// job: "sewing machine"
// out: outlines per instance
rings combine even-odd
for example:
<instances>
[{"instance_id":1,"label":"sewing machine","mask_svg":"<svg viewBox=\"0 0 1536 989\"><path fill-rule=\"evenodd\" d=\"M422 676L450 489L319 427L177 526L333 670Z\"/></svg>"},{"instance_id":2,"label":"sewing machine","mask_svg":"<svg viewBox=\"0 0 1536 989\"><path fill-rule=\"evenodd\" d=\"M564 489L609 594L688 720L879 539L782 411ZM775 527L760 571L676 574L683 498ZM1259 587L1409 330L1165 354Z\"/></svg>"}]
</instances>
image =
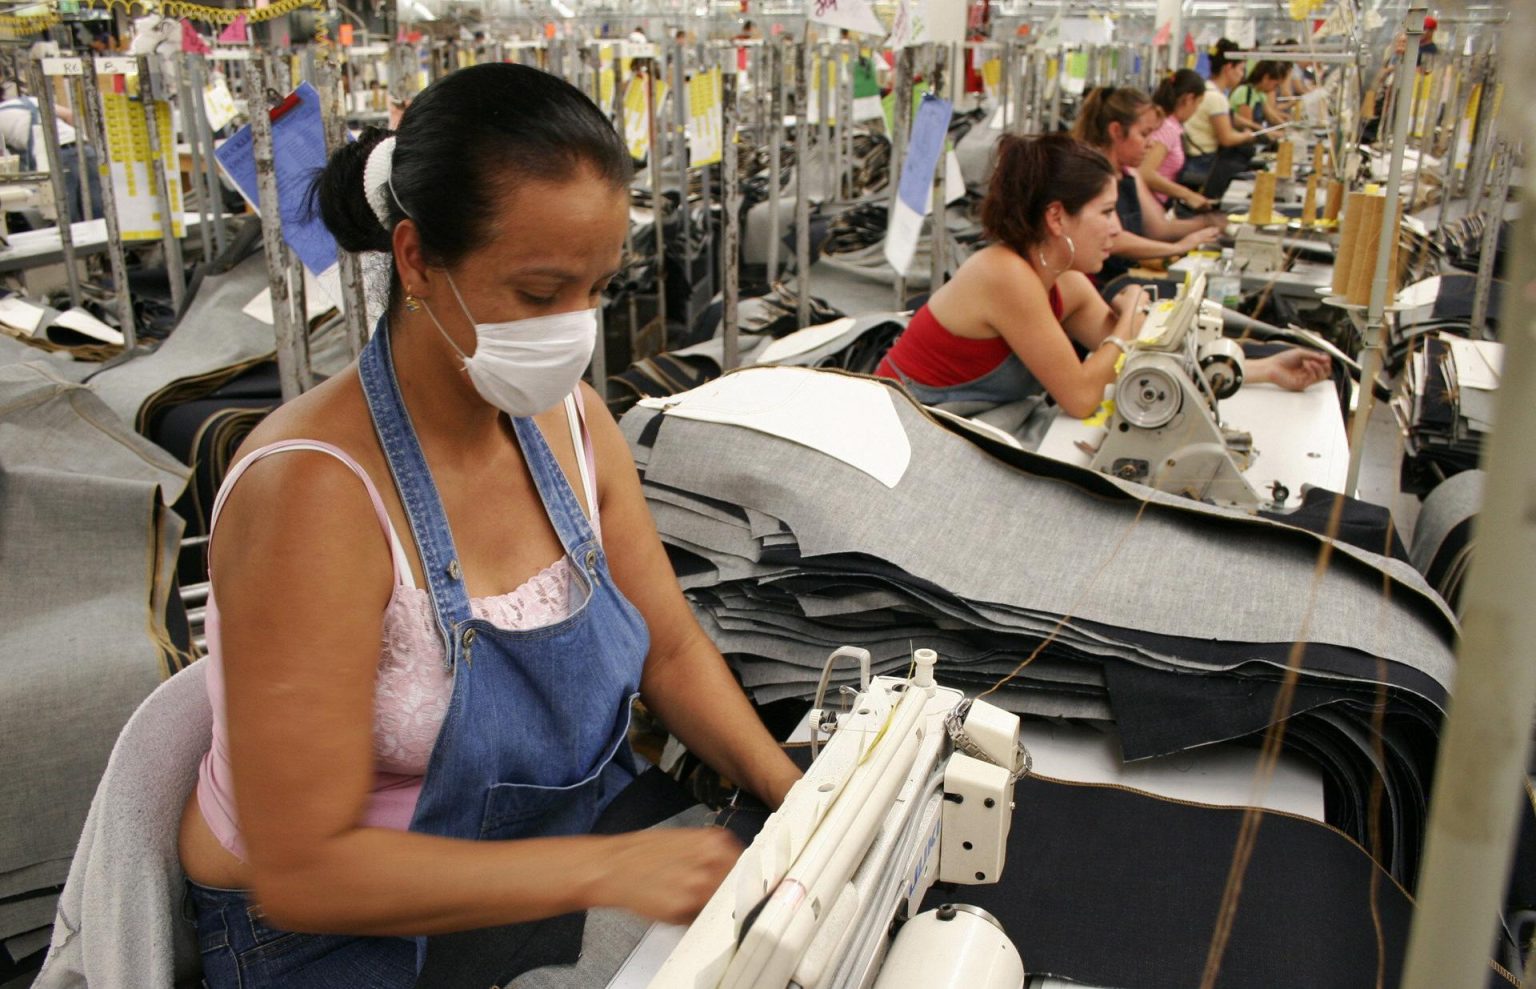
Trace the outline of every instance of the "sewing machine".
<instances>
[{"instance_id":1,"label":"sewing machine","mask_svg":"<svg viewBox=\"0 0 1536 989\"><path fill-rule=\"evenodd\" d=\"M650 989L834 989L1022 989L1025 971L1018 952L992 917L975 908L951 905L919 914L922 898L933 883L994 884L1002 875L1015 781L1027 766L1017 716L934 683L935 652L916 649L912 678L870 677L868 651L844 647L827 661L849 656L859 661L861 689L842 721L817 707L809 717L813 739L835 725L835 732L650 979Z\"/></svg>"},{"instance_id":2,"label":"sewing machine","mask_svg":"<svg viewBox=\"0 0 1536 989\"><path fill-rule=\"evenodd\" d=\"M1221 505L1254 509L1266 502L1243 475L1254 457L1252 435L1223 427L1218 415L1218 401L1235 395L1243 380L1243 353L1236 343L1222 336L1220 306L1204 302L1206 278L1197 274L1179 298L1155 303L1137 339L1130 346L1113 388L1113 410L1106 435L1089 464L1093 469L1169 492Z\"/></svg>"},{"instance_id":3,"label":"sewing machine","mask_svg":"<svg viewBox=\"0 0 1536 989\"><path fill-rule=\"evenodd\" d=\"M6 244L10 233L5 222L5 214L27 211L36 211L43 220L56 221L57 215L51 183L47 175L32 173L18 173L6 174L0 171L0 245Z\"/></svg>"}]
</instances>

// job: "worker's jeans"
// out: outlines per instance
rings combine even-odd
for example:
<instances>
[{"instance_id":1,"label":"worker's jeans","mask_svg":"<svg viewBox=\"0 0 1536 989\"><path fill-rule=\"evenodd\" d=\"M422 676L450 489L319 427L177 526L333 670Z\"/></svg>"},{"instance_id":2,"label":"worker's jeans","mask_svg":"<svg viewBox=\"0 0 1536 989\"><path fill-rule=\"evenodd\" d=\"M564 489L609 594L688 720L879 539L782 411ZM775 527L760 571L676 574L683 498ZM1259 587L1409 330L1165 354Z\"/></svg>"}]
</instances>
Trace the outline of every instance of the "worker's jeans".
<instances>
[{"instance_id":1,"label":"worker's jeans","mask_svg":"<svg viewBox=\"0 0 1536 989\"><path fill-rule=\"evenodd\" d=\"M61 165L66 184L66 199L70 222L81 222L85 217L82 203L80 177L82 165L79 154L80 144L76 142L60 148ZM98 159L94 151L86 146L84 168L89 190L92 219L98 219L103 216Z\"/></svg>"},{"instance_id":2,"label":"worker's jeans","mask_svg":"<svg viewBox=\"0 0 1536 989\"><path fill-rule=\"evenodd\" d=\"M196 921L205 985L212 987L235 986L282 986L286 989L327 989L344 986L354 989L396 989L414 984L416 977L416 944L412 938L368 938L349 935L316 935L279 930L266 924L260 911L242 891L207 887L188 881L188 907Z\"/></svg>"}]
</instances>

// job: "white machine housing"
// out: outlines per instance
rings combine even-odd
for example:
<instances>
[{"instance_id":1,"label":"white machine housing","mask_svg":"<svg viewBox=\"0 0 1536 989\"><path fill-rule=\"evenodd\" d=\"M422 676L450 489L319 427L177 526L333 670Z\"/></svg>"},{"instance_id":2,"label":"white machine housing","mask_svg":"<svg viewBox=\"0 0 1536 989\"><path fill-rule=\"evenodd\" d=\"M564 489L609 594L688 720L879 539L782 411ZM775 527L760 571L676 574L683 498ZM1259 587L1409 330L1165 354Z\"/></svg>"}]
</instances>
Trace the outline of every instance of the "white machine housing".
<instances>
[{"instance_id":1,"label":"white machine housing","mask_svg":"<svg viewBox=\"0 0 1536 989\"><path fill-rule=\"evenodd\" d=\"M1093 469L1168 492L1220 505L1255 510L1265 502L1243 474L1254 457L1251 435L1222 426L1217 402L1236 393L1243 381L1243 354L1236 343L1222 336L1220 306L1204 302L1205 276L1199 273L1177 299L1155 303L1136 341L1130 346L1113 388L1114 407L1106 436L1089 464Z\"/></svg>"},{"instance_id":2,"label":"white machine housing","mask_svg":"<svg viewBox=\"0 0 1536 989\"><path fill-rule=\"evenodd\" d=\"M970 755L955 751L946 723L964 699L962 693L933 683L934 651L921 649L914 652L915 672L911 678L878 677L867 683L833 735L648 982L651 989L843 989L871 989L881 975L893 920L917 914L923 897L935 881L976 884L997 882L1003 867L1020 751L1018 717L982 702L972 702L957 733ZM945 955L958 961L966 945L979 942L974 924L944 921L939 932L954 935ZM1013 981L967 983L973 989L1023 989L1022 963ZM996 947L984 937L989 964Z\"/></svg>"}]
</instances>

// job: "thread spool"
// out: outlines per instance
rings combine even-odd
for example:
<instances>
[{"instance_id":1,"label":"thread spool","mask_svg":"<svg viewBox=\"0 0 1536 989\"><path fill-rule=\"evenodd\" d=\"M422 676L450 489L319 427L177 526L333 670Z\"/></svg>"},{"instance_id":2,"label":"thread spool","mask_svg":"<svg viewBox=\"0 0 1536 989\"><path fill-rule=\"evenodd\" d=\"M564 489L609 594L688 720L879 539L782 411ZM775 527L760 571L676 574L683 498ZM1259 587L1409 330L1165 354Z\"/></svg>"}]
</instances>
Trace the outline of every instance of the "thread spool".
<instances>
[{"instance_id":1,"label":"thread spool","mask_svg":"<svg viewBox=\"0 0 1536 989\"><path fill-rule=\"evenodd\" d=\"M1369 305L1372 285L1377 267L1377 256L1379 251L1386 200L1383 195L1366 195L1362 201L1363 207L1357 221L1359 231L1354 247L1354 256L1351 266L1347 300L1351 305Z\"/></svg>"},{"instance_id":2,"label":"thread spool","mask_svg":"<svg viewBox=\"0 0 1536 989\"><path fill-rule=\"evenodd\" d=\"M1326 204L1324 212L1324 220L1331 221L1337 221L1344 203L1345 193L1344 183L1332 179L1328 184Z\"/></svg>"},{"instance_id":3,"label":"thread spool","mask_svg":"<svg viewBox=\"0 0 1536 989\"><path fill-rule=\"evenodd\" d=\"M1303 225L1308 226L1314 225L1317 219L1317 203L1319 178L1315 171L1308 177L1304 199L1303 210Z\"/></svg>"},{"instance_id":4,"label":"thread spool","mask_svg":"<svg viewBox=\"0 0 1536 989\"><path fill-rule=\"evenodd\" d=\"M1274 206L1277 176L1270 172L1262 172L1257 175L1249 216L1250 222L1256 226L1266 225L1274 222Z\"/></svg>"},{"instance_id":5,"label":"thread spool","mask_svg":"<svg viewBox=\"0 0 1536 989\"><path fill-rule=\"evenodd\" d=\"M1289 179L1293 177L1294 171L1294 143L1290 141L1282 141L1277 144L1277 156L1275 174L1278 178Z\"/></svg>"},{"instance_id":6,"label":"thread spool","mask_svg":"<svg viewBox=\"0 0 1536 989\"><path fill-rule=\"evenodd\" d=\"M1336 254L1332 285L1333 295L1343 297L1348 295L1353 265L1355 258L1355 246L1358 241L1360 228L1359 218L1365 207L1361 201L1367 197L1364 193L1352 193L1349 197L1348 204L1343 217L1341 240Z\"/></svg>"}]
</instances>

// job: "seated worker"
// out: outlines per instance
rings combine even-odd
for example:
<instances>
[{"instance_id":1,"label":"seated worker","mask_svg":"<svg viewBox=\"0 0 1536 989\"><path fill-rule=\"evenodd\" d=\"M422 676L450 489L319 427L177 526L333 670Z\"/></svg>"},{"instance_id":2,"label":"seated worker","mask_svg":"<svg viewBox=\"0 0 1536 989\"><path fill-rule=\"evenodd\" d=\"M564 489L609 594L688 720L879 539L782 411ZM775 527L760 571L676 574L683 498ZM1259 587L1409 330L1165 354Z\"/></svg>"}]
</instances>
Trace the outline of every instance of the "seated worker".
<instances>
[{"instance_id":1,"label":"seated worker","mask_svg":"<svg viewBox=\"0 0 1536 989\"><path fill-rule=\"evenodd\" d=\"M1063 134L1028 138L1003 135L980 216L991 244L970 257L916 314L877 370L877 374L902 381L917 400L929 405L1015 402L1045 393L1069 416L1085 417L1097 410L1106 386L1115 380L1117 359L1140 328L1145 289L1131 285L1107 304L1088 279L1108 258L1119 234L1117 172L1099 152ZM1295 349L1247 363L1245 379L1300 390L1328 376L1328 358ZM1081 358L1074 344L1089 352Z\"/></svg>"},{"instance_id":2,"label":"seated worker","mask_svg":"<svg viewBox=\"0 0 1536 989\"><path fill-rule=\"evenodd\" d=\"M1233 125L1228 93L1243 79L1243 63L1239 60L1229 60L1228 55L1240 48L1236 42L1223 38L1210 50L1210 75L1205 94L1196 110L1184 124L1187 157L1184 171L1177 181L1217 202L1222 198L1233 176L1247 168L1255 138L1251 132L1243 131Z\"/></svg>"},{"instance_id":3,"label":"seated worker","mask_svg":"<svg viewBox=\"0 0 1536 989\"><path fill-rule=\"evenodd\" d=\"M1235 126L1244 131L1255 131L1284 124L1289 120L1276 106L1274 96L1286 74L1286 67L1278 61L1259 61L1252 69L1244 82L1233 90L1229 99Z\"/></svg>"},{"instance_id":4,"label":"seated worker","mask_svg":"<svg viewBox=\"0 0 1536 989\"><path fill-rule=\"evenodd\" d=\"M87 184L92 218L103 217L98 162L95 150L77 139L74 115L67 106L57 105L55 110L60 159L67 199L67 212L71 223L83 221L85 215L81 192L82 167ZM38 171L48 166L45 138L39 136L43 120L39 101L32 95L19 95L0 103L0 139L8 152L19 156L22 171ZM83 163L80 147L85 149Z\"/></svg>"},{"instance_id":5,"label":"seated worker","mask_svg":"<svg viewBox=\"0 0 1536 989\"><path fill-rule=\"evenodd\" d=\"M601 292L620 266L627 227L630 157L601 111L573 86L531 67L497 62L454 71L417 94L394 137L373 129L335 152L313 187L322 218L344 250L380 252L391 262L389 306L357 363L273 412L246 441L215 505L207 621L213 741L183 815L179 841L209 989L348 986L409 989L418 979L418 936L505 925L493 960L504 963L536 936L526 922L603 906L682 923L700 910L735 860L739 846L724 830L662 829L597 837L592 825L639 769L626 737L634 695L709 765L776 807L800 773L769 735L686 603L649 516L627 444L598 394L580 381L594 347Z\"/></svg>"},{"instance_id":6,"label":"seated worker","mask_svg":"<svg viewBox=\"0 0 1536 989\"><path fill-rule=\"evenodd\" d=\"M1162 123L1150 134L1144 158L1139 170L1142 179L1159 203L1166 206L1172 199L1193 210L1203 210L1213 205L1207 197L1178 183L1177 179L1186 159L1183 124L1198 110L1205 92L1205 80L1192 69L1182 69L1164 78L1153 95L1153 103L1164 116Z\"/></svg>"},{"instance_id":7,"label":"seated worker","mask_svg":"<svg viewBox=\"0 0 1536 989\"><path fill-rule=\"evenodd\" d=\"M1130 270L1133 261L1183 254L1218 239L1227 219L1217 212L1186 219L1169 218L1164 206L1157 201L1138 171L1146 155L1149 135L1157 126L1157 109L1143 93L1131 88L1104 87L1091 92L1082 105L1073 131L1074 137L1099 151L1110 163L1117 176L1117 208L1122 232L1116 237L1111 257L1105 262L1099 276L1101 285Z\"/></svg>"}]
</instances>

